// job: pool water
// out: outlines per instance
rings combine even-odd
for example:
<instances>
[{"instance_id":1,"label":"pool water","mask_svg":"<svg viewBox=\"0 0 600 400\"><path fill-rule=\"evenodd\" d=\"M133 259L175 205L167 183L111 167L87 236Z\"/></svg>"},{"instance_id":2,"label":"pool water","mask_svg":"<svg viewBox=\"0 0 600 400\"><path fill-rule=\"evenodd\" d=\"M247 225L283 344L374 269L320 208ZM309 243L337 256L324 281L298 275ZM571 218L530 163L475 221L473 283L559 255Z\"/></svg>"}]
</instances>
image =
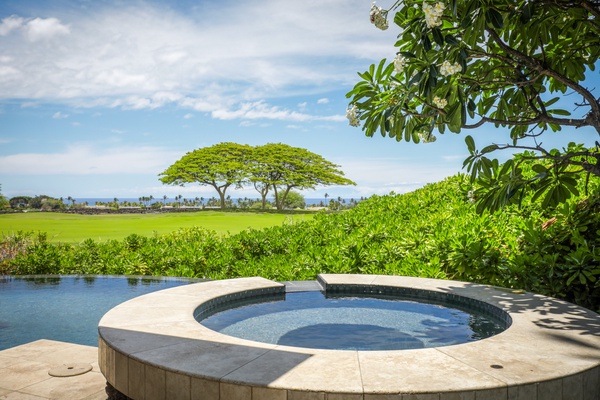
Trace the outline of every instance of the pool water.
<instances>
[{"instance_id":1,"label":"pool water","mask_svg":"<svg viewBox=\"0 0 600 400\"><path fill-rule=\"evenodd\" d=\"M284 299L242 305L217 312L205 318L198 316L199 323L213 330L235 337L256 341L289 346L341 350L398 350L445 346L475 341L495 335L506 329L506 324L492 317L439 304L401 299L392 296L364 297L349 297L339 296L327 298L320 290L287 294Z\"/></svg>"},{"instance_id":2,"label":"pool water","mask_svg":"<svg viewBox=\"0 0 600 400\"><path fill-rule=\"evenodd\" d=\"M92 276L54 276L50 277L0 277L0 350L41 339L48 339L93 346L97 346L98 337L97 328L100 320L104 314L117 305L132 298L148 293L194 282L181 278L155 278Z\"/></svg>"}]
</instances>

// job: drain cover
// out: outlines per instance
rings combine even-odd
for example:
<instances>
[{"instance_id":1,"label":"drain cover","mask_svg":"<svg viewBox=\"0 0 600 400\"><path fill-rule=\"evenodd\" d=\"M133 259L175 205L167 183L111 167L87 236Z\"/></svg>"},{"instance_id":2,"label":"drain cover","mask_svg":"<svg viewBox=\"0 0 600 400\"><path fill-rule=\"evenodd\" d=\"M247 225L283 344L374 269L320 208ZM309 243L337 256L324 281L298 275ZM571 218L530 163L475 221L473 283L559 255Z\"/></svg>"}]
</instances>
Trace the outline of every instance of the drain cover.
<instances>
[{"instance_id":1,"label":"drain cover","mask_svg":"<svg viewBox=\"0 0 600 400\"><path fill-rule=\"evenodd\" d=\"M67 377L81 375L86 373L92 370L92 366L90 364L79 363L75 364L66 364L52 368L48 372L49 376L60 377Z\"/></svg>"}]
</instances>

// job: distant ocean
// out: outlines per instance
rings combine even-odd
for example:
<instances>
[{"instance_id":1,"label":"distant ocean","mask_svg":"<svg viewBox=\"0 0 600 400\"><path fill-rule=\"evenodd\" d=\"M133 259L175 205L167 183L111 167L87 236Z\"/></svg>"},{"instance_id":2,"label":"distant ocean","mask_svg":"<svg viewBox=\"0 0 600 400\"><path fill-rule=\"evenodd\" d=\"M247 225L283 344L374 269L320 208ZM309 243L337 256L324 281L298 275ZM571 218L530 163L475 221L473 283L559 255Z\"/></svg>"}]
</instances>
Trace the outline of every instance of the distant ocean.
<instances>
[{"instance_id":1,"label":"distant ocean","mask_svg":"<svg viewBox=\"0 0 600 400\"><path fill-rule=\"evenodd\" d=\"M113 202L115 198L75 198L75 204L83 204L87 203L89 206L93 206L97 203L106 203ZM319 205L320 203L327 204L332 200L337 200L337 197L334 198L331 197L327 198L305 198L305 201L308 206L313 205ZM175 203L177 202L184 203L184 199L167 198L166 200L162 198L155 198L146 204L161 203ZM140 202L140 198L117 198L118 202ZM342 198L347 203L351 202L351 198ZM63 199L64 204L70 204L71 202L64 198ZM196 198L187 198L188 201L194 201ZM207 203L208 199L204 198L203 204ZM237 203L237 198L232 198L233 202ZM255 198L252 200L260 201L260 198ZM360 197L353 200L359 201ZM272 201L272 198L268 198L269 201Z\"/></svg>"}]
</instances>

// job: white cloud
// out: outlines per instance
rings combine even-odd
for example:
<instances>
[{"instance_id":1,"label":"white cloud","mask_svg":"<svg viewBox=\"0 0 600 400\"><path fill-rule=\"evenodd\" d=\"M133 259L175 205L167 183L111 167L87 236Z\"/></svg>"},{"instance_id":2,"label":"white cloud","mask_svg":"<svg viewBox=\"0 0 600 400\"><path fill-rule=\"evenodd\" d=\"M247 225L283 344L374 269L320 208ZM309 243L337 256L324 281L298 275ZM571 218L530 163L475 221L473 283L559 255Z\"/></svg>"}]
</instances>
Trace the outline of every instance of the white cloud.
<instances>
[{"instance_id":1,"label":"white cloud","mask_svg":"<svg viewBox=\"0 0 600 400\"><path fill-rule=\"evenodd\" d=\"M52 118L55 119L61 119L68 118L69 116L68 114L64 114L61 112L58 112L54 113Z\"/></svg>"},{"instance_id":2,"label":"white cloud","mask_svg":"<svg viewBox=\"0 0 600 400\"><path fill-rule=\"evenodd\" d=\"M3 19L0 24L0 36L6 36L11 32L21 27L24 23L24 19L20 17L12 15L14 16L7 17Z\"/></svg>"},{"instance_id":3,"label":"white cloud","mask_svg":"<svg viewBox=\"0 0 600 400\"><path fill-rule=\"evenodd\" d=\"M45 19L41 18L36 18L26 23L23 27L25 31L25 34L28 40L33 42L41 40L51 39L55 36L69 34L70 32L69 27L63 24L56 18L49 18Z\"/></svg>"},{"instance_id":4,"label":"white cloud","mask_svg":"<svg viewBox=\"0 0 600 400\"><path fill-rule=\"evenodd\" d=\"M72 145L62 152L54 153L23 153L5 156L0 156L0 171L11 171L11 175L52 175L56 174L81 175L128 174L146 174L150 171L162 171L180 157L180 153L166 151L160 148L146 146L142 147L128 147L98 148L88 145Z\"/></svg>"},{"instance_id":5,"label":"white cloud","mask_svg":"<svg viewBox=\"0 0 600 400\"><path fill-rule=\"evenodd\" d=\"M5 17L0 25L0 35L4 36L2 66L0 70L0 95L24 100L55 101L86 107L117 107L129 109L155 109L169 104L211 114L215 119L248 118L285 119L290 121L313 120L311 116L268 106L270 98L294 95L322 93L350 86L356 79L356 71L381 58L393 54L394 33L375 30L367 19L369 6L358 0L333 0L326 2L283 2L276 0L254 0L241 3L220 3L219 7L208 5L199 11L184 14L147 1L124 7L122 2L63 13L59 17L25 19L18 16ZM16 29L24 34L8 35ZM330 121L344 121L338 115Z\"/></svg>"},{"instance_id":6,"label":"white cloud","mask_svg":"<svg viewBox=\"0 0 600 400\"><path fill-rule=\"evenodd\" d=\"M189 119L193 118L193 114L189 113L187 114L185 114L183 118L185 119Z\"/></svg>"},{"instance_id":7,"label":"white cloud","mask_svg":"<svg viewBox=\"0 0 600 400\"><path fill-rule=\"evenodd\" d=\"M328 104L330 102L328 98L322 98L317 101L317 104Z\"/></svg>"}]
</instances>

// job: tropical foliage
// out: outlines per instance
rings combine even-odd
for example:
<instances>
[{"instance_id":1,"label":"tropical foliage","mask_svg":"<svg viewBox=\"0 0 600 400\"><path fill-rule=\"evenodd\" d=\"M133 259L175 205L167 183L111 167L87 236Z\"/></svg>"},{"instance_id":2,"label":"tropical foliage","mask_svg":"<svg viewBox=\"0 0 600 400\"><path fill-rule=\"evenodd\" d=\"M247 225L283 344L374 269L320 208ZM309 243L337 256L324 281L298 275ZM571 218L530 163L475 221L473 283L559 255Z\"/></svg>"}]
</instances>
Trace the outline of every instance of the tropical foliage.
<instances>
[{"instance_id":1,"label":"tropical foliage","mask_svg":"<svg viewBox=\"0 0 600 400\"><path fill-rule=\"evenodd\" d=\"M537 0L448 0L444 2L397 0L387 11L373 4L370 19L379 29L387 29L392 20L399 32L394 61L383 60L359 75L361 79L348 94L351 100L347 115L352 126L362 125L367 137L377 132L400 141L435 142L435 132L459 132L484 126L505 127L509 133L505 143L490 143L479 149L469 135L466 140L470 156L464 161L472 180L483 179L479 193L480 209L496 210L532 191L537 199L552 207L578 194L577 179L598 179L600 175L600 147L589 148L571 142L568 136L576 127L600 134L600 87L597 80L585 79L598 75L594 72L600 56L600 2L593 0L571 1ZM542 143L542 135L568 126L563 149L546 148ZM528 152L525 156L503 165L489 158L490 154L500 150ZM534 176L524 175L522 165L523 161L535 161Z\"/></svg>"},{"instance_id":2,"label":"tropical foliage","mask_svg":"<svg viewBox=\"0 0 600 400\"><path fill-rule=\"evenodd\" d=\"M20 233L3 238L0 248L4 258L0 263L0 272L18 274L60 273L123 274L142 274L199 277L218 279L246 276L262 276L280 281L314 279L318 273L353 273L407 275L469 281L531 291L563 298L595 310L600 308L600 190L597 185L590 185L590 195L574 197L555 210L545 208L525 197L521 208L510 204L503 213L478 214L473 199L473 187L466 176L458 175L408 194L373 197L360 203L351 210L332 214L320 213L308 221L284 224L262 230L249 229L231 236L219 236L214 232L200 228L182 229L171 234L153 237L132 235L121 241L98 242L86 240L78 244L51 244L44 235Z\"/></svg>"}]
</instances>

